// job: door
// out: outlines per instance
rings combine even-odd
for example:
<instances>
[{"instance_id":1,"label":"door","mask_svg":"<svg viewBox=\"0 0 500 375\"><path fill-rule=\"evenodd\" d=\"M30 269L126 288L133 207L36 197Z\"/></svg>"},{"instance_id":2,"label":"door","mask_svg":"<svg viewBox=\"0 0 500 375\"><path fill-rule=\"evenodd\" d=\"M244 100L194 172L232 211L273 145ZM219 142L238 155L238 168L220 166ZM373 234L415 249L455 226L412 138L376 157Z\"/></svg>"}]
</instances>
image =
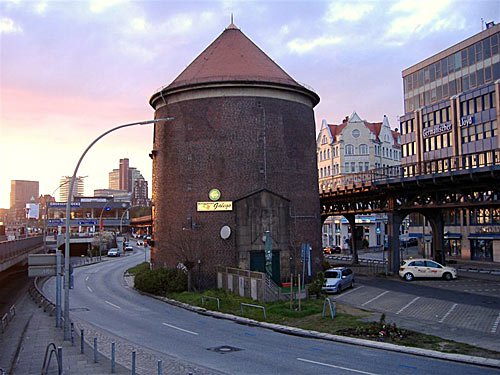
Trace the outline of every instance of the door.
<instances>
[{"instance_id":1,"label":"door","mask_svg":"<svg viewBox=\"0 0 500 375\"><path fill-rule=\"evenodd\" d=\"M266 268L265 251L251 251L250 254L250 270L259 272L266 273ZM279 258L280 252L276 250L273 250L272 259L272 280L278 285L280 285L280 260Z\"/></svg>"}]
</instances>

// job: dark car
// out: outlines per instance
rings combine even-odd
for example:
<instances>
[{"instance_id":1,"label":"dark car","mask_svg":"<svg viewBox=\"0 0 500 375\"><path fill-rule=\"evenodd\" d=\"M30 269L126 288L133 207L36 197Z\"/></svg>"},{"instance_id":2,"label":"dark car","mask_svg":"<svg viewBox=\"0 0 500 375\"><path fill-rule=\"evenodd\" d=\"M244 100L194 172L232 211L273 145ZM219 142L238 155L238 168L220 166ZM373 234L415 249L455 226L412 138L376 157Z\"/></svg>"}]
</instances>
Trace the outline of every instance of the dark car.
<instances>
[{"instance_id":1,"label":"dark car","mask_svg":"<svg viewBox=\"0 0 500 375\"><path fill-rule=\"evenodd\" d=\"M407 239L409 240L403 241L401 241L401 246L404 247L409 247L418 246L419 242L418 238L411 237Z\"/></svg>"}]
</instances>

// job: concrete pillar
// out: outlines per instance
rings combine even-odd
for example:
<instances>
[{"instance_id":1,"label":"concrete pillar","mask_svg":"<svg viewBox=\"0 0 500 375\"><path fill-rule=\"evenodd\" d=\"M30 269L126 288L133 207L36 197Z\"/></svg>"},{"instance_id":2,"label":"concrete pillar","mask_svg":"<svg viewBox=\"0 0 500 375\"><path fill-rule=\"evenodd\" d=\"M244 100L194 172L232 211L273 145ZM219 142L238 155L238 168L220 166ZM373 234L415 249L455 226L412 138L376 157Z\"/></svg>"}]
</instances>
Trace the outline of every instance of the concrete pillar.
<instances>
[{"instance_id":1,"label":"concrete pillar","mask_svg":"<svg viewBox=\"0 0 500 375\"><path fill-rule=\"evenodd\" d=\"M446 260L445 261L444 240L444 222L442 213L442 209L432 209L434 210L429 210L424 213L425 216L429 221L432 231L432 247L434 256L434 260L444 265Z\"/></svg>"},{"instance_id":2,"label":"concrete pillar","mask_svg":"<svg viewBox=\"0 0 500 375\"><path fill-rule=\"evenodd\" d=\"M399 269L401 260L400 253L400 245L399 234L401 225L403 220L407 213L397 212L387 213L387 221L386 232L388 236L388 247L389 251L388 258L388 268L392 273L397 274Z\"/></svg>"},{"instance_id":3,"label":"concrete pillar","mask_svg":"<svg viewBox=\"0 0 500 375\"><path fill-rule=\"evenodd\" d=\"M352 257L352 262L353 264L357 264L359 263L356 245L355 236L356 231L355 214L347 214L343 216L345 216L349 223L349 224L351 231L350 246Z\"/></svg>"}]
</instances>

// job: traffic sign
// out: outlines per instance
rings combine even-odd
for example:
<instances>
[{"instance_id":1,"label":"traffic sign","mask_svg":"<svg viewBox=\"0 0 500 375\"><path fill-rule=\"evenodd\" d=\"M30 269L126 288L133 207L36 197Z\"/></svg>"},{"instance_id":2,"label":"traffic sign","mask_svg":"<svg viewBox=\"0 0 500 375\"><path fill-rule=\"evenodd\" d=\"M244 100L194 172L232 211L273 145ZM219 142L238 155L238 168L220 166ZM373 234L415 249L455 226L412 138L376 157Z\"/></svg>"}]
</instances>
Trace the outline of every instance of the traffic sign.
<instances>
[{"instance_id":1,"label":"traffic sign","mask_svg":"<svg viewBox=\"0 0 500 375\"><path fill-rule=\"evenodd\" d=\"M51 265L55 266L57 261L56 258L56 254L30 254L28 257L28 265L31 266L47 266Z\"/></svg>"}]
</instances>

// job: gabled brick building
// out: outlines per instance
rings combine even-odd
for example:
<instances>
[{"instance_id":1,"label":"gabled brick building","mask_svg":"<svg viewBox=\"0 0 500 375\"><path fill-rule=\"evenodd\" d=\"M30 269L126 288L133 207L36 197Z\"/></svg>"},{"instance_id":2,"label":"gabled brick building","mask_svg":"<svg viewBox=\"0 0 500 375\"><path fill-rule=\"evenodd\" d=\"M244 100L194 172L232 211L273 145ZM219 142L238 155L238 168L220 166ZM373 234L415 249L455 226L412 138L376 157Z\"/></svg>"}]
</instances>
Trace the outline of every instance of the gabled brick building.
<instances>
[{"instance_id":1,"label":"gabled brick building","mask_svg":"<svg viewBox=\"0 0 500 375\"><path fill-rule=\"evenodd\" d=\"M174 267L182 262L192 266L196 273L193 280L200 280L202 286L214 286L216 281L216 266L221 265L261 271L265 271L264 236L271 235L273 279L277 281L289 278L291 272L301 273L300 252L302 243L309 243L312 248L312 269L318 269L320 264L321 228L316 162L315 125L313 108L319 101L319 96L295 81L237 28L232 24L169 85L154 94L150 100L156 118L174 117L174 121L155 124L153 151L153 240L152 259L153 267Z\"/></svg>"}]
</instances>

